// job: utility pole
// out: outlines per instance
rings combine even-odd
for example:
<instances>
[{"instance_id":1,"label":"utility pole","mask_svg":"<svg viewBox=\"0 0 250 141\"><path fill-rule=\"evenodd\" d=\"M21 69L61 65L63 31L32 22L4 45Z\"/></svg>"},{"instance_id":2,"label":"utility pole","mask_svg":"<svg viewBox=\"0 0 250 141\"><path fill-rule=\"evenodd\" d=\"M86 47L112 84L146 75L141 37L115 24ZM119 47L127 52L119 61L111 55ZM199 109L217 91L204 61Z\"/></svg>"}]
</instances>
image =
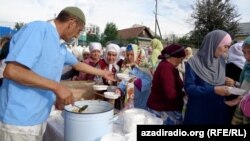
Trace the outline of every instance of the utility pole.
<instances>
[{"instance_id":1,"label":"utility pole","mask_svg":"<svg viewBox=\"0 0 250 141\"><path fill-rule=\"evenodd\" d=\"M159 0L154 0L156 1L155 10L155 38L157 35L157 26L159 31L160 37L162 40L162 37L159 25L157 17L158 13L157 11L158 7L157 9L158 1Z\"/></svg>"},{"instance_id":2,"label":"utility pole","mask_svg":"<svg viewBox=\"0 0 250 141\"><path fill-rule=\"evenodd\" d=\"M157 35L157 6L158 0L154 0L156 1L155 8L155 38Z\"/></svg>"}]
</instances>

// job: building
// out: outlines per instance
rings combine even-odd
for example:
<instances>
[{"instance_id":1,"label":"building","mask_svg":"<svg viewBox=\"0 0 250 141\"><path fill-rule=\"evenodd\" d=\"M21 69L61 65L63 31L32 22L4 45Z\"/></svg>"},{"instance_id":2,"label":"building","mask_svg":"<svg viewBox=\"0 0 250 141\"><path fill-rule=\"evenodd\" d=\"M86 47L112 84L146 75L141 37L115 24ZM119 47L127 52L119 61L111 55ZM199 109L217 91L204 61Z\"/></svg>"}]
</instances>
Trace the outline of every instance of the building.
<instances>
[{"instance_id":1,"label":"building","mask_svg":"<svg viewBox=\"0 0 250 141\"><path fill-rule=\"evenodd\" d=\"M240 31L236 34L235 35L235 39L233 40L237 40L235 41L240 40L244 40L246 37L250 36L250 22L245 22L247 23L239 23L239 25Z\"/></svg>"},{"instance_id":2,"label":"building","mask_svg":"<svg viewBox=\"0 0 250 141\"><path fill-rule=\"evenodd\" d=\"M133 27L120 30L118 30L118 38L119 40L123 40L124 41L123 43L127 44L132 41L133 41L138 45L142 47L146 47L150 46L150 43L151 41L154 37L152 32L148 27L140 25L134 25Z\"/></svg>"}]
</instances>

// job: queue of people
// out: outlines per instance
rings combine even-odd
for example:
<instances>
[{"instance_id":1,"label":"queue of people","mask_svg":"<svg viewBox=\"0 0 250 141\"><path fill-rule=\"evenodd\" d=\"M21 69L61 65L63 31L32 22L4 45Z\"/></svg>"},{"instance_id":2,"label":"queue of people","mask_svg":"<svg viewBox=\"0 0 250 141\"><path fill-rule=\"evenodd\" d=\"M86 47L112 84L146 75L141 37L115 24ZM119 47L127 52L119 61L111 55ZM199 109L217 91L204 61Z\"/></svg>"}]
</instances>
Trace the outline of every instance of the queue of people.
<instances>
[{"instance_id":1,"label":"queue of people","mask_svg":"<svg viewBox=\"0 0 250 141\"><path fill-rule=\"evenodd\" d=\"M226 32L222 30L214 30L206 34L197 54L193 54L191 48L178 44L172 44L163 46L160 40L154 38L151 42L152 54L145 53L145 50L136 44L130 43L122 47L114 43L110 43L104 47L98 42L91 42L88 49L84 49L82 53L82 60L77 60L77 57L70 53L65 44L73 38L77 38L79 34L85 26L86 21L85 16L81 9L74 7L65 7L55 19L49 22L37 21L32 22L26 25L8 41L1 42L1 64L4 58L6 65L3 72L2 84L0 88L0 138L6 141L41 141L46 125L46 121L53 105L58 109L63 109L64 105L74 104L73 95L69 89L59 83L63 79L70 79L75 81L86 80L95 81L96 84L102 84L116 87L115 91L120 97L115 104L115 108L121 110L129 108L139 108L147 110L164 121L163 125L179 125L183 124L192 125L219 125L242 124L250 124L250 98L249 94L250 84L250 68L249 64L250 58L250 37L246 38L242 43L235 44L230 48L232 40L230 35ZM228 98L232 95L227 87L238 87L247 91L245 95ZM133 79L126 81L122 80L118 82L115 77L117 73L123 73L133 76ZM229 67L235 67L238 73L237 76L231 74ZM71 70L62 74L65 65L71 66ZM2 55L5 46L9 46L8 54ZM225 57L229 49L229 58ZM184 101L185 96L187 101Z\"/></svg>"}]
</instances>

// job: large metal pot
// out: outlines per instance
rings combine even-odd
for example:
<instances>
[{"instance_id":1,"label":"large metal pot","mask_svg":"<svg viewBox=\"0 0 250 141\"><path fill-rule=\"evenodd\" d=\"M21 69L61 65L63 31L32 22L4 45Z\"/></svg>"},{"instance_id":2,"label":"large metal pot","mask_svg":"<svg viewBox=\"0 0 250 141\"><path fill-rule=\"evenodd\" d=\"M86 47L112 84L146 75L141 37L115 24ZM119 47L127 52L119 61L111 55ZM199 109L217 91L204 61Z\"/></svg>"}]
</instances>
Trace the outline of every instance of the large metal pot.
<instances>
[{"instance_id":1,"label":"large metal pot","mask_svg":"<svg viewBox=\"0 0 250 141\"><path fill-rule=\"evenodd\" d=\"M105 101L95 100L86 100L82 101L78 101L74 104L80 107L81 107L85 105L88 105L87 109L81 113L78 113L76 107L71 105L69 105L65 106L64 113L64 140L67 141L99 141L102 136L112 131L112 119L114 114L113 109L113 105Z\"/></svg>"}]
</instances>

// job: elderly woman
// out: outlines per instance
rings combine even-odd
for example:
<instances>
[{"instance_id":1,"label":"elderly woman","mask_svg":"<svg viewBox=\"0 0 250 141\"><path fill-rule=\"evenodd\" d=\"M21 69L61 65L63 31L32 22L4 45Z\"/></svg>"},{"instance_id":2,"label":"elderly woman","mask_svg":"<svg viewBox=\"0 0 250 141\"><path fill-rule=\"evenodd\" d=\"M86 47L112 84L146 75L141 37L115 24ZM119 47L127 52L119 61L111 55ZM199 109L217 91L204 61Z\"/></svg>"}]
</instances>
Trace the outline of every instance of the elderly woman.
<instances>
[{"instance_id":1,"label":"elderly woman","mask_svg":"<svg viewBox=\"0 0 250 141\"><path fill-rule=\"evenodd\" d=\"M144 67L146 62L145 60L144 62L145 56L144 52L136 45L134 44L128 44L126 48L126 56L124 61L121 67L121 72L124 73L134 75L136 78L133 83L134 85L134 95L133 100L134 100L133 104L135 108L139 108L146 109L146 104L150 91L152 79L152 77L149 71L146 70L148 69ZM126 94L128 93L126 88L127 86L127 82L123 81L118 85L118 87L117 92L121 94L126 97L125 93Z\"/></svg>"},{"instance_id":2,"label":"elderly woman","mask_svg":"<svg viewBox=\"0 0 250 141\"><path fill-rule=\"evenodd\" d=\"M111 43L107 45L104 55L104 58L99 61L97 67L104 70L105 69L111 71L115 74L115 73L119 72L119 66L116 64L119 59L120 47L116 44ZM107 81L107 80L103 78L102 81L103 84L108 85L116 85L116 83L115 82Z\"/></svg>"},{"instance_id":3,"label":"elderly woman","mask_svg":"<svg viewBox=\"0 0 250 141\"><path fill-rule=\"evenodd\" d=\"M179 75L179 73L177 69L177 66L181 63L185 56L184 47L179 45L173 44L172 44L168 46L164 48L164 49L158 59L162 59L159 64L155 71L152 84L151 93L147 102L148 110L155 115L163 120L165 125L173 125L182 124L183 120L182 116L182 112L184 103L183 98L185 94L184 95L183 88L183 83Z\"/></svg>"},{"instance_id":4,"label":"elderly woman","mask_svg":"<svg viewBox=\"0 0 250 141\"><path fill-rule=\"evenodd\" d=\"M180 65L178 65L178 69L180 73L180 76L182 79L183 80L185 72L185 66L187 62L193 55L193 53L191 52L193 52L191 47L187 47L186 49L185 47L185 52L186 56L185 57Z\"/></svg>"},{"instance_id":5,"label":"elderly woman","mask_svg":"<svg viewBox=\"0 0 250 141\"><path fill-rule=\"evenodd\" d=\"M188 96L187 106L185 111L184 124L195 125L215 125L230 124L230 120L231 118L228 105L225 104L224 97L229 95L226 85L231 85L226 82L225 69L226 64L225 59L223 56L228 50L231 44L231 39L230 35L226 32L222 30L215 30L210 32L204 37L203 41L199 50L188 62L186 66L184 82L185 93L186 92Z\"/></svg>"},{"instance_id":6,"label":"elderly woman","mask_svg":"<svg viewBox=\"0 0 250 141\"><path fill-rule=\"evenodd\" d=\"M92 42L91 44L90 42L89 48L90 52L90 56L89 58L84 60L83 62L90 65L94 67L98 67L97 66L100 60L100 56L102 51L102 45L98 42ZM96 76L89 74L80 72L78 76L73 79L78 80L94 80L94 77Z\"/></svg>"},{"instance_id":7,"label":"elderly woman","mask_svg":"<svg viewBox=\"0 0 250 141\"><path fill-rule=\"evenodd\" d=\"M82 54L83 58L83 61L89 58L90 56L90 52L88 47L85 47L83 50Z\"/></svg>"}]
</instances>

